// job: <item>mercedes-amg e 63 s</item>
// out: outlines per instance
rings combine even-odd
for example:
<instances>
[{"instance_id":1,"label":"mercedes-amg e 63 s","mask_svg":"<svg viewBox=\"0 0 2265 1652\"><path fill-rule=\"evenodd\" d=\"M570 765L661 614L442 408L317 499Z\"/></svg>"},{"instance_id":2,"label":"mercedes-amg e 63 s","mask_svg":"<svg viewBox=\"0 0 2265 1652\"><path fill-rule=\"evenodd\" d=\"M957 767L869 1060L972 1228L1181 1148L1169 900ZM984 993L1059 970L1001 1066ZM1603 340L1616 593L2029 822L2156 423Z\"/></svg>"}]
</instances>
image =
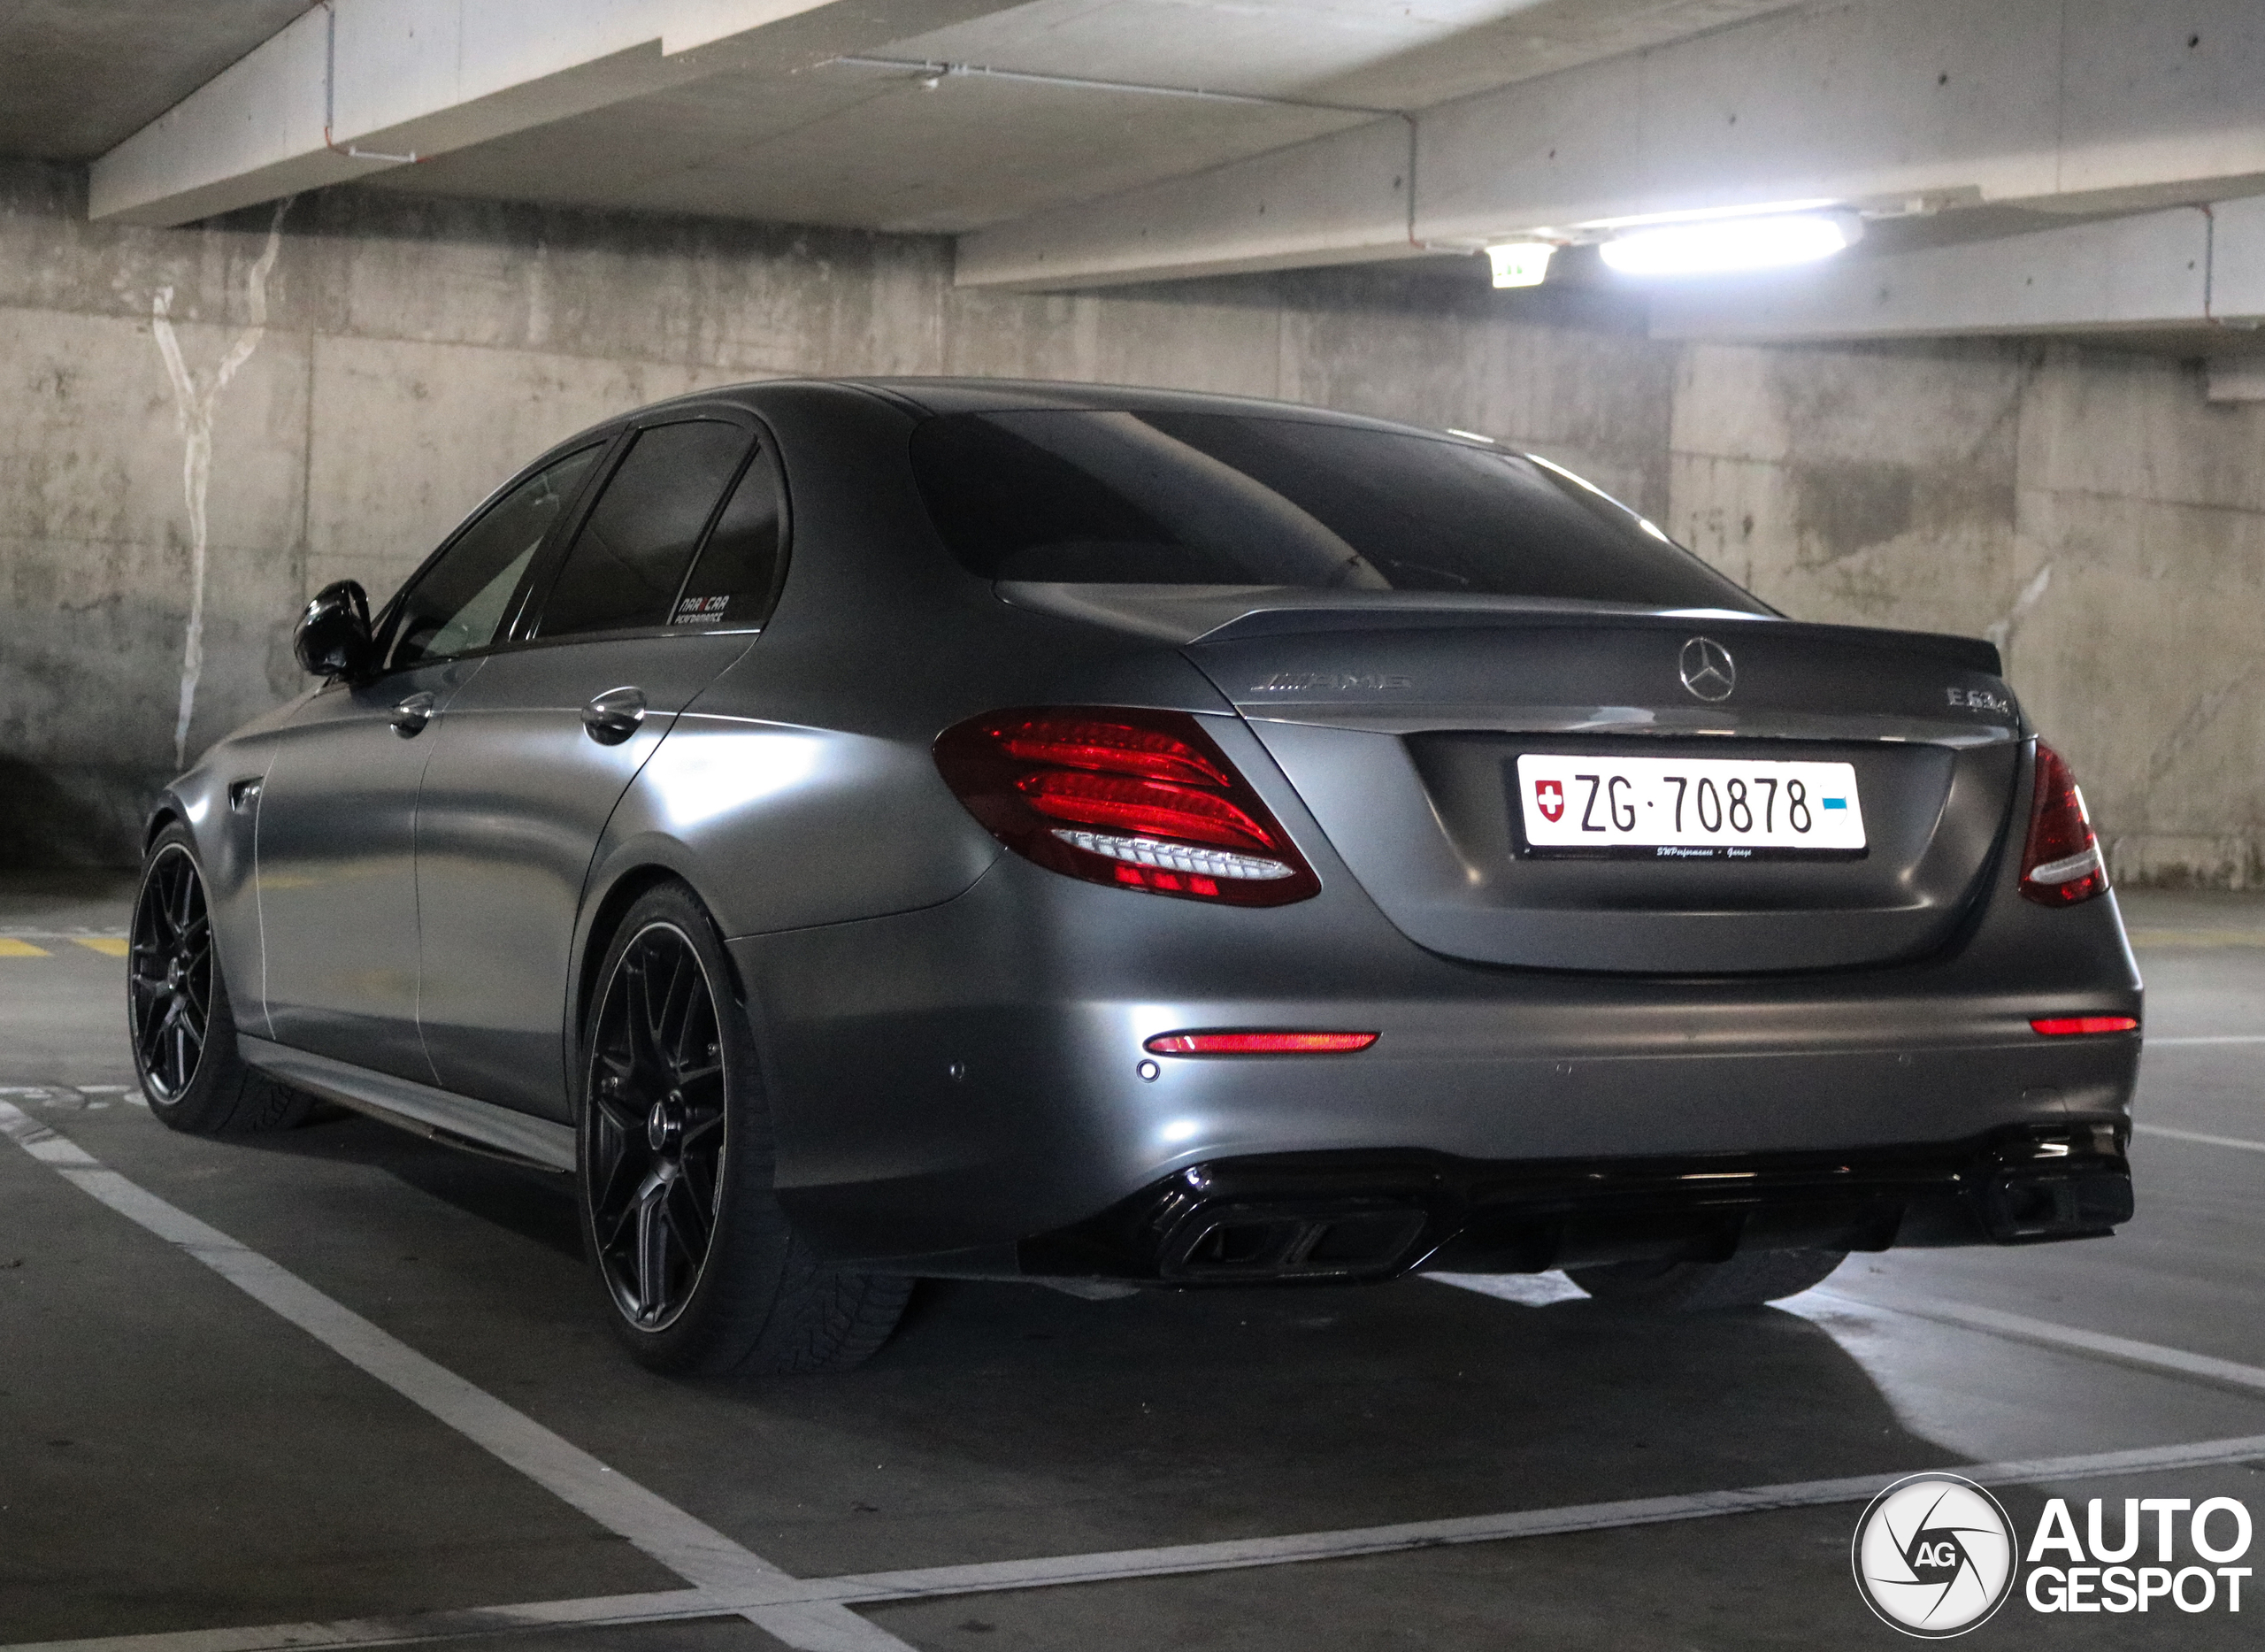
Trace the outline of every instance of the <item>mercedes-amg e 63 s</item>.
<instances>
[{"instance_id":1,"label":"mercedes-amg e 63 s","mask_svg":"<svg viewBox=\"0 0 2265 1652\"><path fill-rule=\"evenodd\" d=\"M319 1098L571 1177L612 1323L641 1360L673 1371L840 1369L879 1346L918 1276L1171 1287L1384 1280L1414 1269L1565 1272L1594 1296L1664 1309L1757 1304L1816 1284L1849 1251L2100 1236L2131 1215L2127 1115L2139 1049L2140 986L2076 780L2031 726L1985 642L1788 620L1573 474L1481 440L1283 404L1161 392L965 380L749 385L646 408L564 442L499 489L374 616L351 581L319 592L296 634L315 688L214 745L155 811L130 945L133 1042L150 1108L176 1128L219 1134L296 1123Z\"/></svg>"}]
</instances>

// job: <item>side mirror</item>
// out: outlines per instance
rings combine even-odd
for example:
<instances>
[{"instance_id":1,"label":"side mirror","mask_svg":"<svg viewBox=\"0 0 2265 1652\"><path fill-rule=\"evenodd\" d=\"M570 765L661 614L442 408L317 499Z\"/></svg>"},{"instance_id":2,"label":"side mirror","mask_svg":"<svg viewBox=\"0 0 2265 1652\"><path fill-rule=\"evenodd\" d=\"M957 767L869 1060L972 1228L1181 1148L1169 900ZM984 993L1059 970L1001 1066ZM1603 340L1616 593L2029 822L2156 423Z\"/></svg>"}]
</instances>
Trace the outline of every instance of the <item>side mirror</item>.
<instances>
[{"instance_id":1,"label":"side mirror","mask_svg":"<svg viewBox=\"0 0 2265 1652\"><path fill-rule=\"evenodd\" d=\"M341 580L321 588L309 603L294 629L294 649L299 664L308 672L318 676L355 678L364 675L374 665L376 654L365 592L357 580Z\"/></svg>"}]
</instances>

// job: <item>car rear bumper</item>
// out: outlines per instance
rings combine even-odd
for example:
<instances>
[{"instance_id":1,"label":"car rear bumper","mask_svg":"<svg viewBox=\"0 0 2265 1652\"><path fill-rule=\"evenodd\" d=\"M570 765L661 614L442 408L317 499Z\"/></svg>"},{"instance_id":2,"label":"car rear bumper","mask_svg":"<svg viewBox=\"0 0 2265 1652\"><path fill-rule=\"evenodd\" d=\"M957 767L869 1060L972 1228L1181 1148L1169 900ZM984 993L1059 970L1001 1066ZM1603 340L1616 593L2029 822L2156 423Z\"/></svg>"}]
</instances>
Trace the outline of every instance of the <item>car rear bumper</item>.
<instances>
[{"instance_id":1,"label":"car rear bumper","mask_svg":"<svg viewBox=\"0 0 2265 1652\"><path fill-rule=\"evenodd\" d=\"M1982 913L1954 956L1831 974L1661 978L1513 970L1446 960L1408 942L1352 890L1271 911L1228 911L1077 883L1008 857L958 900L887 918L735 940L779 1133L779 1194L801 1230L826 1256L912 1272L992 1275L1063 1269L1071 1236L1171 1195L1173 1179L1198 1167L1244 1186L1253 1166L1370 1165L1377 1186L1341 1196L1406 1204L1412 1165L1424 1165L1424 1225L1371 1223L1389 1256L1363 1277L1468 1251L1497 1226L1493 1187L1532 1188L1484 1267L1548 1266L1593 1256L1575 1206L1672 1182L1676 1203L1707 1174L1797 1188L1813 1164L1852 1166L1837 1186L1869 1187L1838 1229L1850 1246L2000 1239L1978 1201L1977 1156L2036 1140L2092 1141L2084 1126L2125 1132L2140 1047L2137 1034L2039 1037L2032 1016L2139 1013L2139 988L2112 903ZM1161 1033L1218 1027L1370 1031L1378 1041L1355 1055L1151 1057L1144 1041ZM1792 1210L1816 1198L1772 1195L1752 1209L1716 1200L1661 1230L1655 1248L1794 1242ZM1163 1278L1167 1256L1134 1249L1094 1270L1111 1277ZM2113 1226L2089 1192L2059 1226L2072 1236ZM1922 1162L1940 1186L1923 1196L1895 1194Z\"/></svg>"},{"instance_id":2,"label":"car rear bumper","mask_svg":"<svg viewBox=\"0 0 2265 1652\"><path fill-rule=\"evenodd\" d=\"M1017 1249L1023 1273L1187 1286L1373 1280L1417 1269L1515 1273L1627 1260L1724 1261L1742 1249L1884 1250L1893 1245L2018 1244L2106 1235L2133 1214L2131 1185L2121 1128L2103 1124L2009 1132L1966 1142L1847 1153L1490 1163L1417 1154L1312 1154L1222 1160L1181 1170L1081 1224L1024 1241Z\"/></svg>"}]
</instances>

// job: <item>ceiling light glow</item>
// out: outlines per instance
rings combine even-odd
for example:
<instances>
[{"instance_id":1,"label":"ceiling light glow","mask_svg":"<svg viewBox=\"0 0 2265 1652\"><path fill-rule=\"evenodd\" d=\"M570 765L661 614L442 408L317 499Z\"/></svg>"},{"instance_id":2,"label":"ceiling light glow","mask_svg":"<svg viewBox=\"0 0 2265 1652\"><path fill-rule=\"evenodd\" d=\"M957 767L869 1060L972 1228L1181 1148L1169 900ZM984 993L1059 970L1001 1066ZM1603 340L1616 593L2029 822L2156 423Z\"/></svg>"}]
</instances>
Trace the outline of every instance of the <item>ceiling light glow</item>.
<instances>
[{"instance_id":1,"label":"ceiling light glow","mask_svg":"<svg viewBox=\"0 0 2265 1652\"><path fill-rule=\"evenodd\" d=\"M1527 288L1543 284L1555 248L1554 242L1530 240L1510 242L1489 246L1486 249L1493 269L1493 285L1498 288Z\"/></svg>"},{"instance_id":2,"label":"ceiling light glow","mask_svg":"<svg viewBox=\"0 0 2265 1652\"><path fill-rule=\"evenodd\" d=\"M1844 250L1862 235L1860 221L1851 213L1791 213L1763 217L1724 219L1658 226L1621 234L1603 242L1599 250L1605 265L1618 273L1636 276L1670 276L1759 270L1814 261Z\"/></svg>"}]
</instances>

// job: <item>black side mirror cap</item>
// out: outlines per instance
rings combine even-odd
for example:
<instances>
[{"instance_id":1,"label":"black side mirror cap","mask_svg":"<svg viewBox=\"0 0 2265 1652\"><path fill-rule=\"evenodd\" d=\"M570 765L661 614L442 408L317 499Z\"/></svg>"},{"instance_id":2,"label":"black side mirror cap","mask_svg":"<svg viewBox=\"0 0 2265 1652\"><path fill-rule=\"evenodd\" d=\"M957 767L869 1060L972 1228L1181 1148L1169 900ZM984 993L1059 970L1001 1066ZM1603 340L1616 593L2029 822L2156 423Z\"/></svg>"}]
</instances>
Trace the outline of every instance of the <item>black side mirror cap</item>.
<instances>
[{"instance_id":1,"label":"black side mirror cap","mask_svg":"<svg viewBox=\"0 0 2265 1652\"><path fill-rule=\"evenodd\" d=\"M310 601L294 628L294 649L300 666L312 675L353 679L365 675L374 666L377 652L372 635L366 594L359 583L348 579L326 586Z\"/></svg>"}]
</instances>

